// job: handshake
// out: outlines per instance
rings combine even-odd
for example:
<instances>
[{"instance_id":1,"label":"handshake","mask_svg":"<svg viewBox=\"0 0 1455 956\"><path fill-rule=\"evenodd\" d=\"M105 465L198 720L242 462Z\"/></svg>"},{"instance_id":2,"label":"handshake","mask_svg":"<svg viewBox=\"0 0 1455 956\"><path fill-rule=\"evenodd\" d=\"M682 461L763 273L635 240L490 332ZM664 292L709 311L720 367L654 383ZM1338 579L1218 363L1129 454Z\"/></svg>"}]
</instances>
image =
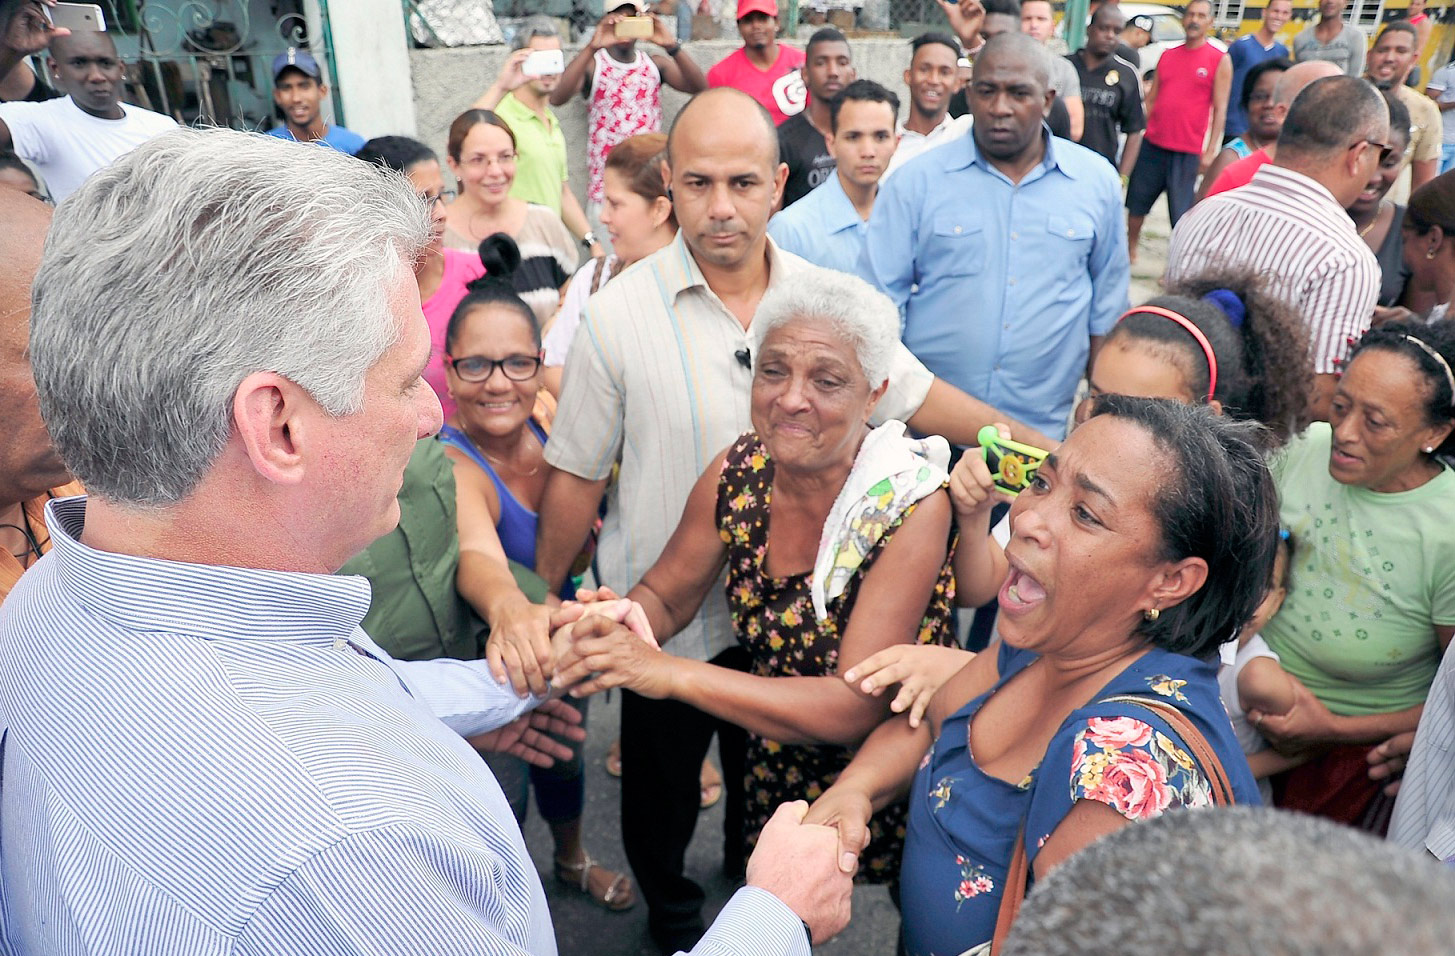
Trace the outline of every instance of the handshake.
<instances>
[{"instance_id":1,"label":"handshake","mask_svg":"<svg viewBox=\"0 0 1455 956\"><path fill-rule=\"evenodd\" d=\"M643 606L604 588L579 591L575 600L565 601L556 609L519 601L493 617L485 656L492 673L501 684L508 680L518 695L584 697L620 685L649 697L662 698L670 694L671 656L662 654Z\"/></svg>"}]
</instances>

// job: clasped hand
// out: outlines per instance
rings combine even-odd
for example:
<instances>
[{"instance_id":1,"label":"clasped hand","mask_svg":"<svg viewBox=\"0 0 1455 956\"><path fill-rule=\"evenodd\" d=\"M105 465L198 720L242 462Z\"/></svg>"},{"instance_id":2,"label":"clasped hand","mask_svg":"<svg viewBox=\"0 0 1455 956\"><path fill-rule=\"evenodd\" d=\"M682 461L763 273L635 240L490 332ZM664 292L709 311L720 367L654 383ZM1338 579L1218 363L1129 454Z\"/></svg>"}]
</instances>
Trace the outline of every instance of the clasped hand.
<instances>
[{"instance_id":1,"label":"clasped hand","mask_svg":"<svg viewBox=\"0 0 1455 956\"><path fill-rule=\"evenodd\" d=\"M627 685L627 670L637 674L643 667L630 664L647 655L662 656L648 620L639 603L619 597L608 588L579 591L575 601L566 601L557 609L521 602L501 612L493 622L485 656L496 681L509 681L519 695L545 696L555 691L583 697L607 687Z\"/></svg>"}]
</instances>

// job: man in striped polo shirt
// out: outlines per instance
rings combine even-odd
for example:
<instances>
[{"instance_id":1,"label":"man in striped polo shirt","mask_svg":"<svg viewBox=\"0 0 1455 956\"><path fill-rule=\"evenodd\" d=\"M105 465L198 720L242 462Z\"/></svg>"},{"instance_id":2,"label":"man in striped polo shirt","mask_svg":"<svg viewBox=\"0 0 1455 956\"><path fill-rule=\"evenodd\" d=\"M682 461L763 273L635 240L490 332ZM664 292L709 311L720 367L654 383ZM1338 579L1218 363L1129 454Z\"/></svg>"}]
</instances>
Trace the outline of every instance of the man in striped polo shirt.
<instances>
[{"instance_id":1,"label":"man in striped polo shirt","mask_svg":"<svg viewBox=\"0 0 1455 956\"><path fill-rule=\"evenodd\" d=\"M1389 117L1383 96L1366 80L1337 75L1312 83L1293 100L1278 140L1275 160L1259 169L1247 186L1211 197L1196 205L1176 226L1171 239L1166 279L1171 284L1208 271L1246 269L1267 277L1271 292L1301 311L1309 325L1315 381L1311 410L1316 419L1326 420L1337 372L1350 342L1369 328L1381 281L1379 265L1344 209L1358 197L1388 148Z\"/></svg>"}]
</instances>

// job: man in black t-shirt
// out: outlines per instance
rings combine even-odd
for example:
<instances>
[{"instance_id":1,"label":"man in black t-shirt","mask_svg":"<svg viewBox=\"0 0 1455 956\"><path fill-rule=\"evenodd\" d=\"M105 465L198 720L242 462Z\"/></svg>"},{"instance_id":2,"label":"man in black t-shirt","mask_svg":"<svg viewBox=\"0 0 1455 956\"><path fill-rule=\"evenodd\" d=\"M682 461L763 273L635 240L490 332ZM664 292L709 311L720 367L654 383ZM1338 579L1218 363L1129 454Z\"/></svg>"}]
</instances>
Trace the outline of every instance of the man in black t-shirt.
<instances>
[{"instance_id":1,"label":"man in black t-shirt","mask_svg":"<svg viewBox=\"0 0 1455 956\"><path fill-rule=\"evenodd\" d=\"M830 130L830 101L856 77L847 40L838 29L827 27L815 32L809 40L803 72L810 95L809 102L801 112L784 121L778 128L781 159L790 168L781 205L785 208L828 179L835 171L835 161L826 144L824 132Z\"/></svg>"},{"instance_id":2,"label":"man in black t-shirt","mask_svg":"<svg viewBox=\"0 0 1455 956\"><path fill-rule=\"evenodd\" d=\"M1085 47L1066 57L1076 69L1081 84L1085 118L1081 144L1105 156L1113 165L1117 165L1118 132L1126 133L1127 139L1119 167L1123 175L1128 175L1136 160L1146 123L1144 114L1141 89L1135 66L1115 53L1126 18L1115 4L1107 3L1097 8L1087 29Z\"/></svg>"}]
</instances>

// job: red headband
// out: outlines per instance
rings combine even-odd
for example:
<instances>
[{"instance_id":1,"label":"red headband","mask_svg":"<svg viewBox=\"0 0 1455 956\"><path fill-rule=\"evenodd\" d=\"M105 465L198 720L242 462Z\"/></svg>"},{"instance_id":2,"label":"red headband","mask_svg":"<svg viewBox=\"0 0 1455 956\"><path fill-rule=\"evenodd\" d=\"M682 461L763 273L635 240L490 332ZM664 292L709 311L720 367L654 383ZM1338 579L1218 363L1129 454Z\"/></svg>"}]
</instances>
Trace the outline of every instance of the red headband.
<instances>
[{"instance_id":1,"label":"red headband","mask_svg":"<svg viewBox=\"0 0 1455 956\"><path fill-rule=\"evenodd\" d=\"M1216 357L1211 344L1201 330L1187 317L1175 311L1155 306L1141 306L1132 308L1119 318L1118 322L1133 314L1144 313L1152 314L1171 320L1187 331L1200 346L1204 353L1209 370L1209 382L1207 397L1209 401L1213 400L1216 388L1218 373Z\"/></svg>"}]
</instances>

